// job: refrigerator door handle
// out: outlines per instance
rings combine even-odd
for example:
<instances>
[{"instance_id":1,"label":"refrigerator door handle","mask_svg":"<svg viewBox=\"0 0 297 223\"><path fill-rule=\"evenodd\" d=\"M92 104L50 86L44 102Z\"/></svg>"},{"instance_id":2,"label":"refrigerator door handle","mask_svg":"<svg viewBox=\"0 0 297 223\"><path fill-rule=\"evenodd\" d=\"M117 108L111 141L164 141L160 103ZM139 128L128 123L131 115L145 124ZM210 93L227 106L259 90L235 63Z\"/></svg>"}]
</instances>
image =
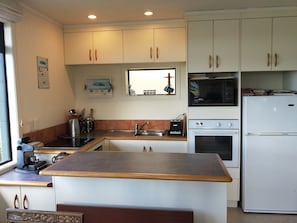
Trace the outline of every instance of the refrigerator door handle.
<instances>
[{"instance_id":1,"label":"refrigerator door handle","mask_svg":"<svg viewBox=\"0 0 297 223\"><path fill-rule=\"evenodd\" d=\"M249 132L244 135L249 136L283 136L290 135L294 136L297 135L297 132L287 133L289 132Z\"/></svg>"}]
</instances>

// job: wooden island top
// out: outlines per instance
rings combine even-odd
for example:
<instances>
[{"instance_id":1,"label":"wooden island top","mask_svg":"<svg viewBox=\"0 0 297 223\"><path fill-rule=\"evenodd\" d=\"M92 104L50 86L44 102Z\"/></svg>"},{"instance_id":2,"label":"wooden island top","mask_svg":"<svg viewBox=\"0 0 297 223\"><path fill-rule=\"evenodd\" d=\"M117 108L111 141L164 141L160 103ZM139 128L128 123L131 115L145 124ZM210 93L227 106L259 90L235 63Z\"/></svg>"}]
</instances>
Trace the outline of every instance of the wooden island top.
<instances>
[{"instance_id":1,"label":"wooden island top","mask_svg":"<svg viewBox=\"0 0 297 223\"><path fill-rule=\"evenodd\" d=\"M176 180L197 181L222 182L231 182L232 179L219 156L215 154L199 154L177 153L163 153L121 152L78 152L45 169L40 172L41 175L56 176L88 177L107 178L119 178L142 179Z\"/></svg>"}]
</instances>

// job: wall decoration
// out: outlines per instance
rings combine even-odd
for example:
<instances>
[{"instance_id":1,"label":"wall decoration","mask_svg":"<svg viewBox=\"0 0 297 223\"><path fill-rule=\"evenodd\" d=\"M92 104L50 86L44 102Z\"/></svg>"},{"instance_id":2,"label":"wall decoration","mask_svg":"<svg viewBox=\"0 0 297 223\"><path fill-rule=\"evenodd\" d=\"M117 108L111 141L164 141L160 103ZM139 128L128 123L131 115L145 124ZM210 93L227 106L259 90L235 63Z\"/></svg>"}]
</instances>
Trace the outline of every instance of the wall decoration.
<instances>
[{"instance_id":1,"label":"wall decoration","mask_svg":"<svg viewBox=\"0 0 297 223\"><path fill-rule=\"evenodd\" d=\"M84 87L87 92L88 95L91 96L112 96L112 89L111 78L95 78L93 79L87 79L85 83L85 87Z\"/></svg>"},{"instance_id":2,"label":"wall decoration","mask_svg":"<svg viewBox=\"0 0 297 223\"><path fill-rule=\"evenodd\" d=\"M37 56L37 65L38 83L38 88L43 89L49 89L49 81L48 64L48 59Z\"/></svg>"}]
</instances>

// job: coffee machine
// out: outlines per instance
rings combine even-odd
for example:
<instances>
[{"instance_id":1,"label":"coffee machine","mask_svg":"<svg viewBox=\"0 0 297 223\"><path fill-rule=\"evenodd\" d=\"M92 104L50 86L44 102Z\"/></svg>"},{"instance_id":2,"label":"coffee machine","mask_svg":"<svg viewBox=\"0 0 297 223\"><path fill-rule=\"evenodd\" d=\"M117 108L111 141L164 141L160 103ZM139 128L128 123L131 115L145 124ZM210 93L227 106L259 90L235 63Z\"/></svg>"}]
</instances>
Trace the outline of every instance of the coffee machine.
<instances>
[{"instance_id":1,"label":"coffee machine","mask_svg":"<svg viewBox=\"0 0 297 223\"><path fill-rule=\"evenodd\" d=\"M34 171L38 173L40 170L48 166L47 162L45 161L39 161L34 154L34 150L38 148L43 147L43 144L39 142L30 142L29 143L30 139L29 137L25 137L18 140L17 153L17 169L19 169L29 171Z\"/></svg>"}]
</instances>

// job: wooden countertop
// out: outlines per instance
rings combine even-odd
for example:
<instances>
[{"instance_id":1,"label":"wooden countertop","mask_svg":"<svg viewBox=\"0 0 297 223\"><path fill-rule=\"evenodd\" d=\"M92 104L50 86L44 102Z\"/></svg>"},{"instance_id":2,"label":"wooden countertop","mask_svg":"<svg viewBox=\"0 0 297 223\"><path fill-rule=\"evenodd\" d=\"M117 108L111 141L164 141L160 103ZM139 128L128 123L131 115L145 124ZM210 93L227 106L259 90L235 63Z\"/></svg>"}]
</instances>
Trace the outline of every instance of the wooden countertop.
<instances>
[{"instance_id":1,"label":"wooden countertop","mask_svg":"<svg viewBox=\"0 0 297 223\"><path fill-rule=\"evenodd\" d=\"M199 154L177 153L152 153L130 152L78 152L53 165L39 172L41 175L56 176L92 177L107 178L120 178L143 179L177 180L198 181L225 182L230 182L233 180L217 154Z\"/></svg>"},{"instance_id":2,"label":"wooden countertop","mask_svg":"<svg viewBox=\"0 0 297 223\"><path fill-rule=\"evenodd\" d=\"M84 134L83 133L80 137L96 138L94 140L79 148L72 148L74 149L68 148L66 149L62 147L58 147L46 148L33 151L37 154L57 154L61 152L66 152L71 154L75 153L79 151L87 151L91 148L95 146L105 140L147 140L180 141L187 141L187 137L179 136L171 136L167 135L161 136L136 136L134 135L134 131L130 130L96 130L90 133Z\"/></svg>"},{"instance_id":3,"label":"wooden countertop","mask_svg":"<svg viewBox=\"0 0 297 223\"><path fill-rule=\"evenodd\" d=\"M52 178L49 176L42 176L35 173L16 169L14 169L1 175L0 176L0 185L3 186L29 186L48 187L52 187Z\"/></svg>"}]
</instances>

